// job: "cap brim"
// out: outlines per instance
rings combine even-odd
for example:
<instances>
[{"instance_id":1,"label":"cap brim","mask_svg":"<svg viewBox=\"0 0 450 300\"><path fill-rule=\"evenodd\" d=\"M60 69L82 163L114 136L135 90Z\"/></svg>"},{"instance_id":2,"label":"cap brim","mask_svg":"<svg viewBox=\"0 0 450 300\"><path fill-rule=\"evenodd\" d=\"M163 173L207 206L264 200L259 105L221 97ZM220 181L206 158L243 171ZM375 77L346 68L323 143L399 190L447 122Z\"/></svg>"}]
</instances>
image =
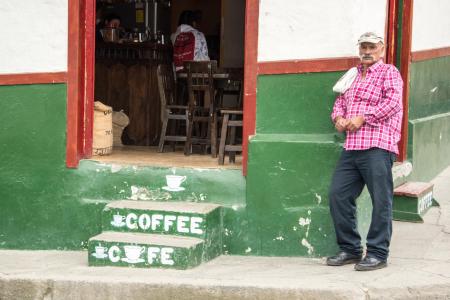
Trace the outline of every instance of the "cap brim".
<instances>
[{"instance_id":1,"label":"cap brim","mask_svg":"<svg viewBox=\"0 0 450 300\"><path fill-rule=\"evenodd\" d=\"M375 44L380 42L384 44L384 41L382 39L372 38L364 38L366 39L359 40L358 43L359 44L366 42L369 43L373 43Z\"/></svg>"}]
</instances>

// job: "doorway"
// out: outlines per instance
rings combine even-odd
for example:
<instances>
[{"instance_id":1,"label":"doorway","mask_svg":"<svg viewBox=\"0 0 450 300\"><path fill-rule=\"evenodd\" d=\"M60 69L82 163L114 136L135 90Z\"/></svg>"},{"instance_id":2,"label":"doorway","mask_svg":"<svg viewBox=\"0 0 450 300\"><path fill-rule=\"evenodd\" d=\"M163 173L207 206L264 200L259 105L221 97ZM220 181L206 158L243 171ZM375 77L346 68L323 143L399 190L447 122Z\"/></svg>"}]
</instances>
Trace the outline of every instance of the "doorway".
<instances>
[{"instance_id":1,"label":"doorway","mask_svg":"<svg viewBox=\"0 0 450 300\"><path fill-rule=\"evenodd\" d=\"M103 161L137 163L153 165L211 167L218 167L217 160L209 155L199 154L184 156L179 146L175 151L168 150L163 153L157 153L157 147L160 136L161 124L160 113L161 109L158 93L156 69L159 64L171 64L172 56L171 52L170 35L176 30L179 13L187 9L201 13L199 30L204 33L207 41L210 58L218 61L219 68L228 69L241 69L243 75L244 59L244 34L245 2L238 0L215 0L188 1L184 0L135 2L125 1L106 1L96 0L95 4L97 13L101 10L100 24L104 24L105 16L118 14L122 22L123 32L118 41L105 41L103 37L96 37L95 60L94 100L112 107L113 111L125 114L129 119L129 123L123 130L120 141L122 145L116 145L111 155L103 156L93 156L92 159ZM135 32L145 34L146 40L133 40ZM234 164L226 167L242 168L240 155Z\"/></svg>"}]
</instances>

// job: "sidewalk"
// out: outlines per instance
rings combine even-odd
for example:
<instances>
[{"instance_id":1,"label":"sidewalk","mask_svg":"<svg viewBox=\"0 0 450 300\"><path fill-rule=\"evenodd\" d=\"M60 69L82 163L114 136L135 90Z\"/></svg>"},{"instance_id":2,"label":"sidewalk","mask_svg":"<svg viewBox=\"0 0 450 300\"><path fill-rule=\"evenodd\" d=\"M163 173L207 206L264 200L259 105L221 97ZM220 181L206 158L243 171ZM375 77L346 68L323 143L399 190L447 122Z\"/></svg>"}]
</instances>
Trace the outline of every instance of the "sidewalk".
<instances>
[{"instance_id":1,"label":"sidewalk","mask_svg":"<svg viewBox=\"0 0 450 300\"><path fill-rule=\"evenodd\" d=\"M87 252L55 251L0 251L0 299L84 299L184 299L329 299L450 299L450 167L433 180L435 184L435 198L440 202L441 208L431 208L426 215L424 224L394 222L394 231L388 268L370 272L355 272L352 265L340 267L327 267L323 259L263 257L222 256L196 268L186 271L151 269L140 269L101 267L87 267Z\"/></svg>"}]
</instances>

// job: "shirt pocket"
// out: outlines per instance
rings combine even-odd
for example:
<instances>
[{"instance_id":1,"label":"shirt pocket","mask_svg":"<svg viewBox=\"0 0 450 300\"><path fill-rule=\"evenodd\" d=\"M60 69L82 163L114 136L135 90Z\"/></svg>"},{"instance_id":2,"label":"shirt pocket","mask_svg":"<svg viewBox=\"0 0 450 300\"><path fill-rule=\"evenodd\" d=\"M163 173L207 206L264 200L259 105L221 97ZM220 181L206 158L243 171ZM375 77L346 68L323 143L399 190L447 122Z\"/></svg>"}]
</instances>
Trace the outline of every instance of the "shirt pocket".
<instances>
[{"instance_id":1,"label":"shirt pocket","mask_svg":"<svg viewBox=\"0 0 450 300\"><path fill-rule=\"evenodd\" d=\"M379 84L367 83L363 83L360 87L358 97L360 100L368 104L368 105L375 106L378 104L382 97L383 93L383 89L381 85Z\"/></svg>"}]
</instances>

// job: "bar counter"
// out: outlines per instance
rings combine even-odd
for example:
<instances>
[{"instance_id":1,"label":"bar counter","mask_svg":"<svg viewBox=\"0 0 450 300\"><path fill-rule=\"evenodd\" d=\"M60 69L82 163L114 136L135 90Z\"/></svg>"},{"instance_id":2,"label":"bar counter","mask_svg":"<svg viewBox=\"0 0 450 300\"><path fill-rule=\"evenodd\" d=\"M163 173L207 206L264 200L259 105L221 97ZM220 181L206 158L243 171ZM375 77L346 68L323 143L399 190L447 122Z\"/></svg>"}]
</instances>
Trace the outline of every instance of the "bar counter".
<instances>
[{"instance_id":1,"label":"bar counter","mask_svg":"<svg viewBox=\"0 0 450 300\"><path fill-rule=\"evenodd\" d=\"M161 124L160 119L160 103L156 73L157 65L162 64L171 64L172 58L172 46L148 42L140 43L127 42L123 43L98 42L96 46L95 77L95 100L111 106L115 112L122 110L130 117L130 123L126 129L125 133L130 144L145 146L158 145Z\"/></svg>"}]
</instances>

